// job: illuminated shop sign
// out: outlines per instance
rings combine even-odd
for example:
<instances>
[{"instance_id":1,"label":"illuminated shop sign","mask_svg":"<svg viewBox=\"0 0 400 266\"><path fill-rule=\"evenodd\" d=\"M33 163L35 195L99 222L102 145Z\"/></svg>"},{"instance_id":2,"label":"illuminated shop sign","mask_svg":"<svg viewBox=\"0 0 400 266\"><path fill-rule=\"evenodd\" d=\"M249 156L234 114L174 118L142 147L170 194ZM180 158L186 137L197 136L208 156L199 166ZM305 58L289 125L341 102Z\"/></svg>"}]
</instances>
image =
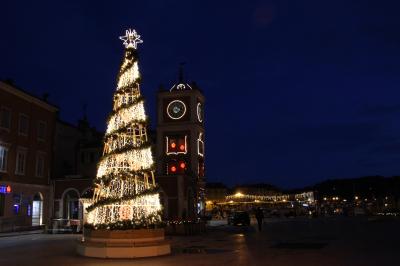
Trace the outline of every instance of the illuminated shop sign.
<instances>
[{"instance_id":1,"label":"illuminated shop sign","mask_svg":"<svg viewBox=\"0 0 400 266\"><path fill-rule=\"evenodd\" d=\"M11 191L11 186L0 186L0 193L2 194L6 194L11 193L12 189Z\"/></svg>"}]
</instances>

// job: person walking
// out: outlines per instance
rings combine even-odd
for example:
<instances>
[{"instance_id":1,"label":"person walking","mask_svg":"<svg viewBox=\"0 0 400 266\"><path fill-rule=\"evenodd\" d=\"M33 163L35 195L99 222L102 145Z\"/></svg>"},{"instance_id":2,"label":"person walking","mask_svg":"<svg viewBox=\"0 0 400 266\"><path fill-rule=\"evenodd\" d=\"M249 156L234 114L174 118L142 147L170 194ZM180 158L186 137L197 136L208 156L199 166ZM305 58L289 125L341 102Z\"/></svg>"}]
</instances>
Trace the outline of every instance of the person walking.
<instances>
[{"instance_id":1,"label":"person walking","mask_svg":"<svg viewBox=\"0 0 400 266\"><path fill-rule=\"evenodd\" d=\"M258 226L259 231L262 231L262 226L264 215L262 209L259 207L258 207L255 212L255 216L257 220Z\"/></svg>"}]
</instances>

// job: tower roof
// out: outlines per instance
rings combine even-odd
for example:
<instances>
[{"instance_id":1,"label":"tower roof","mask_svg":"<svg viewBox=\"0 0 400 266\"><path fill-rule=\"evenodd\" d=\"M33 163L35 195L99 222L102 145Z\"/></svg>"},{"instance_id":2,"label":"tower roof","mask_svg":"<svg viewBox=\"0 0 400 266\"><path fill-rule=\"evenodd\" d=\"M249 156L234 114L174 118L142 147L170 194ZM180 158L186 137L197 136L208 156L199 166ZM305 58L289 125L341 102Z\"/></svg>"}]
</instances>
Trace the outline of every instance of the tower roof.
<instances>
[{"instance_id":1,"label":"tower roof","mask_svg":"<svg viewBox=\"0 0 400 266\"><path fill-rule=\"evenodd\" d=\"M187 83L184 82L184 75L183 67L185 64L185 62L181 62L179 65L178 83L176 83L171 87L170 91L178 91L187 90L191 90L193 89L192 86Z\"/></svg>"},{"instance_id":2,"label":"tower roof","mask_svg":"<svg viewBox=\"0 0 400 266\"><path fill-rule=\"evenodd\" d=\"M188 90L192 90L193 88L187 83L178 83L174 84L171 88L170 91L177 91Z\"/></svg>"}]
</instances>

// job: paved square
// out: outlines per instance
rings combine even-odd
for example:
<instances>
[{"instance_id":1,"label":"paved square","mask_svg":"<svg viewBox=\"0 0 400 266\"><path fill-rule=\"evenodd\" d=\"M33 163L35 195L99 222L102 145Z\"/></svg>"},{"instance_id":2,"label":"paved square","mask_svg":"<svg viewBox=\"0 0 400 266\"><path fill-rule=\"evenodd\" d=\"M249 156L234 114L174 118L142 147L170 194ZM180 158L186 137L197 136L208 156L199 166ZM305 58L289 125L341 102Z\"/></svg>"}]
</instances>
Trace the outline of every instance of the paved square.
<instances>
[{"instance_id":1,"label":"paved square","mask_svg":"<svg viewBox=\"0 0 400 266\"><path fill-rule=\"evenodd\" d=\"M400 219L364 218L322 218L314 219L298 218L281 220L267 220L262 232L258 232L255 226L247 228L225 226L211 227L206 234L189 237L175 237L171 238L173 254L169 256L130 260L105 260L79 257L75 252L75 244L80 235L53 235L39 234L0 238L0 265L55 265L59 266L68 265L169 265L173 266L186 265L194 266L201 265L344 265L398 265L400 246Z\"/></svg>"}]
</instances>

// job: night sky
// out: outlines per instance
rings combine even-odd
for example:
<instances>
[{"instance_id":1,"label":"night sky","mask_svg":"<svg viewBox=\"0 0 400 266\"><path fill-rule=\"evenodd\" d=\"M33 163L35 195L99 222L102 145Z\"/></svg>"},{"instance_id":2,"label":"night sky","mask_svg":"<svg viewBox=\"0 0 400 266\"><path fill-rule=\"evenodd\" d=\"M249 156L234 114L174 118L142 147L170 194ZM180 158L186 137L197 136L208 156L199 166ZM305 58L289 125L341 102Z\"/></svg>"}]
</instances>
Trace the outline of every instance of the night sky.
<instances>
[{"instance_id":1,"label":"night sky","mask_svg":"<svg viewBox=\"0 0 400 266\"><path fill-rule=\"evenodd\" d=\"M129 27L135 28L145 42L139 45L142 91L147 99L146 106L154 128L156 91L161 83L168 88L176 82L179 62L186 62L185 73L187 81L196 81L206 95L205 117L206 121L206 168L208 181L221 181L231 185L239 183L265 182L288 188L308 185L330 178L343 178L367 175L400 175L400 30L399 3L384 1L316 1L312 0L294 1L109 1L105 3L82 1L6 1L1 3L0 79L11 78L20 87L36 95L50 94L49 100L60 107L60 118L74 124L82 115L82 105L87 102L89 121L102 131L105 127L105 118L111 110L112 95L124 48L118 37Z\"/></svg>"}]
</instances>

